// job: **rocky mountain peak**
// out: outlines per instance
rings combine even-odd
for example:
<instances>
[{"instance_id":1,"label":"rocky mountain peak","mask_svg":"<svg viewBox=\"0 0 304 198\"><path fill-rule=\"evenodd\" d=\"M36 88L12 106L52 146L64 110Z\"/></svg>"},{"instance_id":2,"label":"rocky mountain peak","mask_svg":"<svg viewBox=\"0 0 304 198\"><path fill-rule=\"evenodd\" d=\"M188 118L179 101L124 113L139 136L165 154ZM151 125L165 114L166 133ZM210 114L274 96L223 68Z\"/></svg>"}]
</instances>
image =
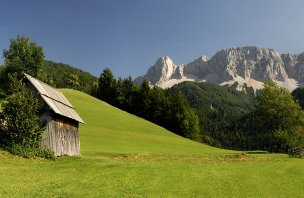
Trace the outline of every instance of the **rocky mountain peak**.
<instances>
[{"instance_id":1,"label":"rocky mountain peak","mask_svg":"<svg viewBox=\"0 0 304 198\"><path fill-rule=\"evenodd\" d=\"M162 56L164 57L159 57L156 62L155 65L172 65L173 63L172 59L168 56Z\"/></svg>"},{"instance_id":2,"label":"rocky mountain peak","mask_svg":"<svg viewBox=\"0 0 304 198\"><path fill-rule=\"evenodd\" d=\"M193 61L193 62L197 62L195 61L200 62L206 62L210 59L206 56L205 55L201 56Z\"/></svg>"},{"instance_id":3,"label":"rocky mountain peak","mask_svg":"<svg viewBox=\"0 0 304 198\"><path fill-rule=\"evenodd\" d=\"M152 85L157 85L161 87L163 83L169 80L175 71L177 67L169 56L164 56L159 58L158 58L154 65L153 65L150 67L145 75L137 78L136 80L135 78L135 83L140 84L145 80L149 81Z\"/></svg>"},{"instance_id":4,"label":"rocky mountain peak","mask_svg":"<svg viewBox=\"0 0 304 198\"><path fill-rule=\"evenodd\" d=\"M210 60L207 56L202 56L189 63L176 66L168 56L159 58L153 66L148 70L147 74L136 79L135 82L137 83L145 79L152 83L150 84L165 88L184 81L206 81L229 86L236 83L238 90L242 90L246 87L252 87L254 90L262 88L264 80L269 80L277 82L279 86L281 86L291 90L295 89L298 85L304 85L304 53L300 54L280 54L279 52L272 49L264 48L258 48L254 46L248 46L244 47L229 48L218 51Z\"/></svg>"}]
</instances>

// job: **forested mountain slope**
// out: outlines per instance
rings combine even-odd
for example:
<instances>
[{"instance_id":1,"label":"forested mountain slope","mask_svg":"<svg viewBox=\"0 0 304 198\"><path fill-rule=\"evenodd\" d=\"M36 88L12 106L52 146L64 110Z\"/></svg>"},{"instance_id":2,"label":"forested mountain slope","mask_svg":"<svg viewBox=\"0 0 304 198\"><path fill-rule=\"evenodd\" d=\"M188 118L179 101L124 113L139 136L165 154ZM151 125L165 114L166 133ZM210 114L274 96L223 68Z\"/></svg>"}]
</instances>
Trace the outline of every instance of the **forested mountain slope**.
<instances>
[{"instance_id":1,"label":"forested mountain slope","mask_svg":"<svg viewBox=\"0 0 304 198\"><path fill-rule=\"evenodd\" d=\"M249 88L246 89L246 93L238 91L233 87L221 86L216 84L204 82L199 83L191 82L183 82L172 87L171 90L175 92L181 92L185 97L190 105L196 112L199 117L200 121L200 127L203 133L213 138L219 142L207 142L217 146L221 146L228 147L233 146L229 144L235 144L234 135L230 135L231 128L234 128L236 124L238 124L240 119L247 114L253 109L254 105L254 94L253 89Z\"/></svg>"},{"instance_id":2,"label":"forested mountain slope","mask_svg":"<svg viewBox=\"0 0 304 198\"><path fill-rule=\"evenodd\" d=\"M92 91L96 86L98 81L97 77L94 76L89 73L82 70L74 67L67 64L62 63L58 63L51 61L45 61L45 62L42 67L42 70L39 77L40 79L41 80L57 88L72 88L90 94Z\"/></svg>"}]
</instances>

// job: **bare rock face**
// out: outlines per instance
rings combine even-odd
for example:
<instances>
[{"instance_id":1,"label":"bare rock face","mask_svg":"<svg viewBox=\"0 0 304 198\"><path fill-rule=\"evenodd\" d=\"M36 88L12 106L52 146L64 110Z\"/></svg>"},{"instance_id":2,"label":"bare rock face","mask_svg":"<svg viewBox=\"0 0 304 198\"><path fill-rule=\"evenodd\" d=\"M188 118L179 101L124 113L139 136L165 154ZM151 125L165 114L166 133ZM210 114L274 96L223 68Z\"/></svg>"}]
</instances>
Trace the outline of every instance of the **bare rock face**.
<instances>
[{"instance_id":1,"label":"bare rock face","mask_svg":"<svg viewBox=\"0 0 304 198\"><path fill-rule=\"evenodd\" d=\"M192 62L185 65L184 66L184 75L191 77L194 74L196 74L196 77L199 78L203 78L207 73L208 72L207 67L209 58L206 56L201 56Z\"/></svg>"},{"instance_id":2,"label":"bare rock face","mask_svg":"<svg viewBox=\"0 0 304 198\"><path fill-rule=\"evenodd\" d=\"M299 84L299 86L304 86L304 53L300 53L302 54L282 54L282 59L284 62L287 74L288 74L288 76L296 80Z\"/></svg>"},{"instance_id":3,"label":"bare rock face","mask_svg":"<svg viewBox=\"0 0 304 198\"><path fill-rule=\"evenodd\" d=\"M143 76L139 77L136 79L135 78L135 83L139 84L143 82L145 80L149 81L152 85L156 85L160 87L163 87L166 82L171 78L177 67L173 62L168 56L164 56L166 57L160 57L153 66L149 68L147 73Z\"/></svg>"},{"instance_id":4,"label":"bare rock face","mask_svg":"<svg viewBox=\"0 0 304 198\"><path fill-rule=\"evenodd\" d=\"M156 62L148 71L146 75L136 78L134 82L138 84L145 80L150 81L152 85L155 85L163 88L167 88L184 81L205 81L215 83L222 85L231 85L237 83L237 90L243 90L245 86L254 88L254 90L263 88L263 82L267 80L275 81L279 86L287 88L291 91L300 85L304 86L304 53L300 54L282 54L272 49L260 48L248 46L249 47L243 47L223 49L215 54L210 60L205 56L200 57L190 63L177 66L173 62L169 57L161 57Z\"/></svg>"}]
</instances>

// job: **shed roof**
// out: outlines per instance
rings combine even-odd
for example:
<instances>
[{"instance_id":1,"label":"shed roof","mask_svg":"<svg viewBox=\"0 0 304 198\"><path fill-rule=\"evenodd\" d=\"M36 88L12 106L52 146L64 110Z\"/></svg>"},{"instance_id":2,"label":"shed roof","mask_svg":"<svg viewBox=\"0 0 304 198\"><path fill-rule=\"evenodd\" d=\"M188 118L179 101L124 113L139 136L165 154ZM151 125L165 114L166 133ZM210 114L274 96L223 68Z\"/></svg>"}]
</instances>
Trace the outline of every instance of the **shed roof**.
<instances>
[{"instance_id":1,"label":"shed roof","mask_svg":"<svg viewBox=\"0 0 304 198\"><path fill-rule=\"evenodd\" d=\"M53 111L57 114L64 116L82 123L85 123L82 119L77 113L74 108L64 95L58 90L52 87L47 84L42 82L31 76L27 74L25 74L25 76L34 87L35 87L42 98Z\"/></svg>"}]
</instances>

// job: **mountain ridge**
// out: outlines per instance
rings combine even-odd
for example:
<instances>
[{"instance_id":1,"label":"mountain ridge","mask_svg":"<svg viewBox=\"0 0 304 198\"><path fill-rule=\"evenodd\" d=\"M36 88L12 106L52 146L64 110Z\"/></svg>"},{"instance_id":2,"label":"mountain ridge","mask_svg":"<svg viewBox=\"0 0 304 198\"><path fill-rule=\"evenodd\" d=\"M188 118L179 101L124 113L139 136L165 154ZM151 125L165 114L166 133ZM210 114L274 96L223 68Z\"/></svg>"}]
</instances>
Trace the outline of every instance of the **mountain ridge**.
<instances>
[{"instance_id":1,"label":"mountain ridge","mask_svg":"<svg viewBox=\"0 0 304 198\"><path fill-rule=\"evenodd\" d=\"M178 65L174 64L173 60L169 56L165 56L158 58L155 64L150 67L145 75L137 77L134 81L137 84L141 84L145 79L153 85L163 88L169 88L176 84L186 81L205 82L215 83L221 85L226 85L230 86L237 83L236 89L240 91L245 90L245 87L252 87L255 91L263 87L263 82L267 80L275 81L280 86L286 88L291 91L298 87L304 85L304 52L299 54L282 54L272 49L266 48L260 48L253 46L248 46L244 47L239 47L223 49L219 51L209 59L207 56L202 56L189 63Z\"/></svg>"}]
</instances>

